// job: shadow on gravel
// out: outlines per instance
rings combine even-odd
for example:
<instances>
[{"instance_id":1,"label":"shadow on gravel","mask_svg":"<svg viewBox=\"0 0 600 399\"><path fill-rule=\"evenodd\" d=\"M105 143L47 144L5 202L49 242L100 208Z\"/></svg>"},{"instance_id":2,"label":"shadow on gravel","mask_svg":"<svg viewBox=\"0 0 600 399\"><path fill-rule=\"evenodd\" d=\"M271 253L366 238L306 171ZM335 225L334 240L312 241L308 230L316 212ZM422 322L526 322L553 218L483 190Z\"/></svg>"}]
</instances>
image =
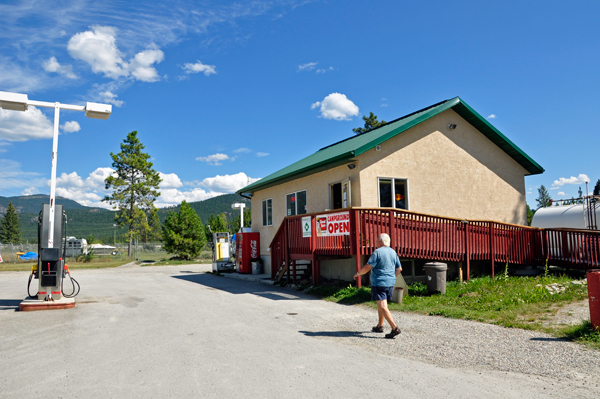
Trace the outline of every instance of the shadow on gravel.
<instances>
[{"instance_id":1,"label":"shadow on gravel","mask_svg":"<svg viewBox=\"0 0 600 399\"><path fill-rule=\"evenodd\" d=\"M281 287L266 285L262 283L226 278L215 276L209 273L202 273L200 274L192 274L172 276L174 278L187 281L201 285L211 289L218 289L235 295L244 294L251 294L263 297L267 299L276 300L318 300L316 298L309 296L301 292L297 292Z\"/></svg>"},{"instance_id":2,"label":"shadow on gravel","mask_svg":"<svg viewBox=\"0 0 600 399\"><path fill-rule=\"evenodd\" d=\"M22 300L6 299L0 299L0 310L17 310Z\"/></svg>"},{"instance_id":3,"label":"shadow on gravel","mask_svg":"<svg viewBox=\"0 0 600 399\"><path fill-rule=\"evenodd\" d=\"M530 339L532 341L549 341L553 342L560 341L568 342L570 340L563 338L545 337L535 337Z\"/></svg>"},{"instance_id":4,"label":"shadow on gravel","mask_svg":"<svg viewBox=\"0 0 600 399\"><path fill-rule=\"evenodd\" d=\"M364 335L363 336L364 332L350 331L322 331L318 332L304 331L298 331L306 336L313 337L335 337L344 338L357 337L371 339L375 339L376 337Z\"/></svg>"}]
</instances>

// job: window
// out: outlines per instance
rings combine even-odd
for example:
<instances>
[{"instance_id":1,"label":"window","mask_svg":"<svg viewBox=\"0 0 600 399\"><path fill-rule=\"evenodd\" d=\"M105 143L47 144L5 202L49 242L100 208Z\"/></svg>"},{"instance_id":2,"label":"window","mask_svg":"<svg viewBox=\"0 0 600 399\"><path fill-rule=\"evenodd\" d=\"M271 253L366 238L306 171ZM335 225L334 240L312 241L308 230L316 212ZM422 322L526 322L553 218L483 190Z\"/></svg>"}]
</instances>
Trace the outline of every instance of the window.
<instances>
[{"instance_id":1,"label":"window","mask_svg":"<svg viewBox=\"0 0 600 399\"><path fill-rule=\"evenodd\" d=\"M286 198L287 216L291 216L305 214L307 213L306 190L297 192L288 194L287 193Z\"/></svg>"},{"instance_id":2,"label":"window","mask_svg":"<svg viewBox=\"0 0 600 399\"><path fill-rule=\"evenodd\" d=\"M271 226L272 224L272 199L262 200L262 225L265 226Z\"/></svg>"},{"instance_id":3,"label":"window","mask_svg":"<svg viewBox=\"0 0 600 399\"><path fill-rule=\"evenodd\" d=\"M408 209L407 184L407 179L383 178L379 178L379 207L391 207L401 209Z\"/></svg>"}]
</instances>

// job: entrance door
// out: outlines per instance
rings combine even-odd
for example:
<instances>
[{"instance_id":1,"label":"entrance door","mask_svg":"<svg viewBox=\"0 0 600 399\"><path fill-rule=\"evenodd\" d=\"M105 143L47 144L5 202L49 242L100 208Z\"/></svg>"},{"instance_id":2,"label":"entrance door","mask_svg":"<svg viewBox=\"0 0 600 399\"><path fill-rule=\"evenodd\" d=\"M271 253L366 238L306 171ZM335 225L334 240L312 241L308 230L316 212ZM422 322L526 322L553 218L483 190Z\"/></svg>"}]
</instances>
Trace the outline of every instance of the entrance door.
<instances>
[{"instance_id":1,"label":"entrance door","mask_svg":"<svg viewBox=\"0 0 600 399\"><path fill-rule=\"evenodd\" d=\"M347 178L342 181L337 183L330 184L330 209L336 209L347 208L351 206L351 201L350 180L351 179Z\"/></svg>"}]
</instances>

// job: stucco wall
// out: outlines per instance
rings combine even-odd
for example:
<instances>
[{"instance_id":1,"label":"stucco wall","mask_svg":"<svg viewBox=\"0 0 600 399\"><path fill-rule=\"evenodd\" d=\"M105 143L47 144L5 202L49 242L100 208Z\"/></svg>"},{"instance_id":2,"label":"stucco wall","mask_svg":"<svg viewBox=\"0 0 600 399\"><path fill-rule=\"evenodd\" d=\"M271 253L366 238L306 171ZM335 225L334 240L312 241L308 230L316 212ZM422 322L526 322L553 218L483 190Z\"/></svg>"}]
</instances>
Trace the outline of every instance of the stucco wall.
<instances>
[{"instance_id":1,"label":"stucco wall","mask_svg":"<svg viewBox=\"0 0 600 399\"><path fill-rule=\"evenodd\" d=\"M290 193L307 190L307 213L320 212L329 208L329 185L349 178L351 187L350 192L352 206L360 206L360 186L358 180L358 169L350 170L345 164L325 171L253 193L251 204L253 210L252 221L252 231L260 232L261 256L270 255L268 248L277 231L286 215L286 195ZM273 222L272 226L262 226L262 201L271 198L272 200L272 208ZM270 273L270 259L264 258L265 273Z\"/></svg>"},{"instance_id":2,"label":"stucco wall","mask_svg":"<svg viewBox=\"0 0 600 399\"><path fill-rule=\"evenodd\" d=\"M383 143L380 151L372 149L357 158L361 184L361 201L363 207L378 207L378 177L408 178L408 208L412 211L459 218L490 220L518 224L526 224L525 182L524 177L527 171L492 142L451 109ZM447 127L450 123L458 125L453 131Z\"/></svg>"}]
</instances>

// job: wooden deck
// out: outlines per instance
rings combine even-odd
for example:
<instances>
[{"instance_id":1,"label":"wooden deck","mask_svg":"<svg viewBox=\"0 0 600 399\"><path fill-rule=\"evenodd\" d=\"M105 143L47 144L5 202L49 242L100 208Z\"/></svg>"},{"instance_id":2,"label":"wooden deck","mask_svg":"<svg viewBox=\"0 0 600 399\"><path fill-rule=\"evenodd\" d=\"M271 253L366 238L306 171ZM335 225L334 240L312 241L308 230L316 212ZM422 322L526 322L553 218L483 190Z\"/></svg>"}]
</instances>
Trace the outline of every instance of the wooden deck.
<instances>
[{"instance_id":1,"label":"wooden deck","mask_svg":"<svg viewBox=\"0 0 600 399\"><path fill-rule=\"evenodd\" d=\"M351 208L349 209L294 216L285 218L270 245L271 255L271 273L273 278L281 265L288 263L288 278L290 272L294 275L295 260L304 259L312 261L313 284L319 284L320 273L319 260L325 256L355 256L357 271L361 266L361 255L370 255L375 249L376 239L380 233L390 234L391 246L401 258L405 258L463 262L466 267L466 279L470 278L470 260L489 261L492 277L496 262L524 265L544 265L547 260L550 265L582 270L600 268L600 230L544 229L487 221L462 220L417 213L391 208ZM345 212L349 214L349 231L341 235L319 235L316 217ZM303 233L304 223L310 219L310 234Z\"/></svg>"}]
</instances>

